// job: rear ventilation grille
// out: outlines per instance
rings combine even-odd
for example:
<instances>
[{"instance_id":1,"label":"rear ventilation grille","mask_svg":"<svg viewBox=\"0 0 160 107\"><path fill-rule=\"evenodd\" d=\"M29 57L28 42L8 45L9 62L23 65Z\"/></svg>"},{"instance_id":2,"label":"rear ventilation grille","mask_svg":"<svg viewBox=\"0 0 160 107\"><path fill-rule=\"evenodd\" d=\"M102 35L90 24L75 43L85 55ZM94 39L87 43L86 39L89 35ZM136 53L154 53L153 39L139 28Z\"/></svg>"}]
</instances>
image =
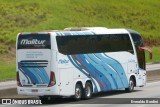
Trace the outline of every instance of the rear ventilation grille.
<instances>
[{"instance_id":1,"label":"rear ventilation grille","mask_svg":"<svg viewBox=\"0 0 160 107\"><path fill-rule=\"evenodd\" d=\"M23 67L32 67L30 68L35 67L47 67L48 63L48 61L46 60L24 60L20 62L22 68Z\"/></svg>"},{"instance_id":2,"label":"rear ventilation grille","mask_svg":"<svg viewBox=\"0 0 160 107\"><path fill-rule=\"evenodd\" d=\"M35 85L30 84L26 85L23 85L23 87L47 87L49 85L47 84L39 84Z\"/></svg>"}]
</instances>

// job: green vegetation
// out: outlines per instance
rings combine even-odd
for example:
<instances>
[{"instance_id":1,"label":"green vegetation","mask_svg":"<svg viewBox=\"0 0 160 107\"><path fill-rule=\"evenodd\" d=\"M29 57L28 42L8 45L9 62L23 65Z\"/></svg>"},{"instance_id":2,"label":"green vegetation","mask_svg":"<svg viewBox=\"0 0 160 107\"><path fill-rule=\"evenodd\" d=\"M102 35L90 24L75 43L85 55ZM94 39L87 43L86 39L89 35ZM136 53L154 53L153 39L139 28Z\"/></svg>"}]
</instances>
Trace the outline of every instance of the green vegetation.
<instances>
[{"instance_id":1,"label":"green vegetation","mask_svg":"<svg viewBox=\"0 0 160 107\"><path fill-rule=\"evenodd\" d=\"M11 62L7 62L3 61L5 62L0 62L0 81L9 80L15 79L16 77L16 69L15 62L13 59Z\"/></svg>"},{"instance_id":2,"label":"green vegetation","mask_svg":"<svg viewBox=\"0 0 160 107\"><path fill-rule=\"evenodd\" d=\"M97 26L111 28L128 28L133 29L141 33L145 40L147 45L152 46L160 46L160 35L159 31L160 27L160 12L159 14L160 8L159 9L160 0L123 0L119 1L115 0L1 0L0 3L0 58L4 56L4 54L9 54L12 50L15 46L16 37L17 33L22 32L32 32L56 29L63 29L67 27L72 27L93 26ZM0 80L6 79L10 79L15 76L15 52L13 53L14 58L6 59L2 61L0 59ZM150 61L156 62L160 62L160 60L158 56L160 51L159 47L153 47L153 52L154 58ZM5 72L10 72L11 77L7 74L1 75ZM6 60L11 60L10 64L9 62L5 61Z\"/></svg>"},{"instance_id":3,"label":"green vegetation","mask_svg":"<svg viewBox=\"0 0 160 107\"><path fill-rule=\"evenodd\" d=\"M146 62L152 62L156 63L160 62L160 47L152 47L151 51L152 50L153 57L151 61L149 58L149 53L148 52L144 53L146 54Z\"/></svg>"},{"instance_id":4,"label":"green vegetation","mask_svg":"<svg viewBox=\"0 0 160 107\"><path fill-rule=\"evenodd\" d=\"M143 37L147 40L155 40L160 39L159 28L160 30L160 12L159 14L160 8L159 9L160 0L154 0L153 1L147 0L123 0L119 2L116 0L59 0L20 0L22 1L16 0L4 0L0 2L0 30L1 28L0 35L0 39L1 45L7 45L6 51L8 47L12 47L15 43L17 33L21 32L25 32L40 31L54 29L63 29L67 27L96 26L102 26L110 28L128 28L136 30L141 33Z\"/></svg>"}]
</instances>

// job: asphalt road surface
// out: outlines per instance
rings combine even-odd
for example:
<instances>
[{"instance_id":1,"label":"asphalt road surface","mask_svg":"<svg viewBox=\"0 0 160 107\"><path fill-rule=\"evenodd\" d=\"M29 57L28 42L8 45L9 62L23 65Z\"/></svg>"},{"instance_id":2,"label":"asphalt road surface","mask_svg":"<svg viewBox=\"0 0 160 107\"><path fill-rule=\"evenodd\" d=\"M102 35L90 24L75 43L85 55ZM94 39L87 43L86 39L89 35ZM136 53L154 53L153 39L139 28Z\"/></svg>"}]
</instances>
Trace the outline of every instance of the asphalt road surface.
<instances>
[{"instance_id":1,"label":"asphalt road surface","mask_svg":"<svg viewBox=\"0 0 160 107\"><path fill-rule=\"evenodd\" d=\"M61 99L54 101L50 102L49 104L41 105L0 105L0 107L8 107L10 106L15 107L19 107L23 106L23 107L27 106L28 107L32 106L49 107L160 107L160 101L159 99L159 104L126 104L126 102L131 99L130 98L134 100L134 98L138 98L143 100L143 98L151 98L160 99L160 81L156 81L158 82L154 82L146 83L148 84L144 87L136 87L134 92L130 93L127 93L123 90L119 90L107 92L100 93L93 95L93 98L88 100L75 101L71 99ZM110 100L112 104L106 104L104 103L109 103ZM115 104L113 103L118 103L116 102L121 103L123 104ZM125 101L126 99L127 101Z\"/></svg>"}]
</instances>

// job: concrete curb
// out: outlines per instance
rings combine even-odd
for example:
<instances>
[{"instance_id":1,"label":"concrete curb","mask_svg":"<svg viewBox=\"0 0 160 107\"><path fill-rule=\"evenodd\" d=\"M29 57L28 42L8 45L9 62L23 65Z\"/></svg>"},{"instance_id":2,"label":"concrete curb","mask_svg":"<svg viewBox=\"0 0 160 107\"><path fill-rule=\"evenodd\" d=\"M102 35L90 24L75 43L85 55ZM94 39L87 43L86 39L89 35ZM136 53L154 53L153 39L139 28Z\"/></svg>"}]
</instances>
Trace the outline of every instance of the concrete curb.
<instances>
[{"instance_id":1,"label":"concrete curb","mask_svg":"<svg viewBox=\"0 0 160 107\"><path fill-rule=\"evenodd\" d=\"M17 87L16 86L16 80L11 80L13 81L8 81L0 82L0 91L3 90L13 88Z\"/></svg>"}]
</instances>

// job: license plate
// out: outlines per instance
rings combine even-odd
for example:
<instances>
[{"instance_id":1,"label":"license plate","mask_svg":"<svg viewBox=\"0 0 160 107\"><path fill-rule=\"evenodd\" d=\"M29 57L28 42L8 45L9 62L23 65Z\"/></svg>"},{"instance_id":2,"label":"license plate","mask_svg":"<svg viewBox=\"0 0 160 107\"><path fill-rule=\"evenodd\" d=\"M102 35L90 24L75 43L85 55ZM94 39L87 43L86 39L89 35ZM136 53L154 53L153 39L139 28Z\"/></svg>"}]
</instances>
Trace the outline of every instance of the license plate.
<instances>
[{"instance_id":1,"label":"license plate","mask_svg":"<svg viewBox=\"0 0 160 107\"><path fill-rule=\"evenodd\" d=\"M33 89L30 91L34 92L38 92L38 89Z\"/></svg>"}]
</instances>

